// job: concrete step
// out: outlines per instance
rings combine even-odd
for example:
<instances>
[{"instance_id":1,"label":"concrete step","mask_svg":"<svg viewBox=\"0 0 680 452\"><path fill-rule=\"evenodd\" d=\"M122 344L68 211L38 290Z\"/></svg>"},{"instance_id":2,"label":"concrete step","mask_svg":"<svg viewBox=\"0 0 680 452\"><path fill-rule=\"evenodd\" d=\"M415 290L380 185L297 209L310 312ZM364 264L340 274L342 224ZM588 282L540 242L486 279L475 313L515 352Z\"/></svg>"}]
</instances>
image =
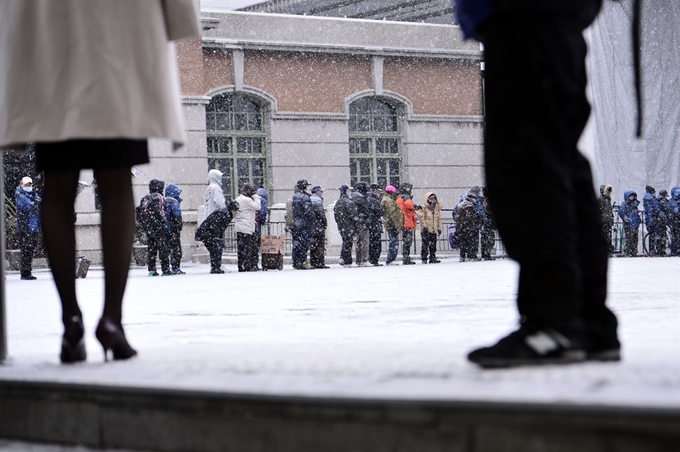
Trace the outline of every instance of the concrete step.
<instances>
[{"instance_id":1,"label":"concrete step","mask_svg":"<svg viewBox=\"0 0 680 452\"><path fill-rule=\"evenodd\" d=\"M677 452L680 448L680 409L587 406L568 404L526 404L446 401L313 398L220 393L215 392L16 381L0 381L0 437L8 440L83 446L98 449L120 449L153 451L288 452L438 452L449 451L472 452L522 451L535 452L577 451L582 452Z\"/></svg>"}]
</instances>

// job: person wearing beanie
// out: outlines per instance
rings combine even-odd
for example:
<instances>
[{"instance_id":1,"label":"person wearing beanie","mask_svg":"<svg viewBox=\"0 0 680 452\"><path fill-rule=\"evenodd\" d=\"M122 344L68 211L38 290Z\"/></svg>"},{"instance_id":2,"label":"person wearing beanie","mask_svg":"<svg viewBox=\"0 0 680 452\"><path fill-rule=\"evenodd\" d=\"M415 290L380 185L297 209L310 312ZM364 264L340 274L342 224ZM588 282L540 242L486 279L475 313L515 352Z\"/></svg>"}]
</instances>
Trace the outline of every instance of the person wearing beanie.
<instances>
[{"instance_id":1,"label":"person wearing beanie","mask_svg":"<svg viewBox=\"0 0 680 452\"><path fill-rule=\"evenodd\" d=\"M659 217L661 211L661 207L659 202L655 195L656 191L654 187L647 185L645 188L646 193L643 197L643 205L645 225L648 231L648 256L660 256L665 250L660 250L660 238L662 230L662 225L660 224Z\"/></svg>"},{"instance_id":2,"label":"person wearing beanie","mask_svg":"<svg viewBox=\"0 0 680 452\"><path fill-rule=\"evenodd\" d=\"M261 207L261 203L260 198L253 185L249 183L245 183L242 187L239 196L235 199L239 207L233 219L234 223L234 228L237 238L237 259L239 272L249 272L256 271L258 267L259 245L255 239L256 216Z\"/></svg>"},{"instance_id":3,"label":"person wearing beanie","mask_svg":"<svg viewBox=\"0 0 680 452\"><path fill-rule=\"evenodd\" d=\"M352 255L353 238L357 231L356 224L356 220L358 215L356 207L350 197L352 188L345 184L343 184L339 187L340 195L334 206L334 217L342 242L339 264L345 267L351 267L353 262Z\"/></svg>"},{"instance_id":4,"label":"person wearing beanie","mask_svg":"<svg viewBox=\"0 0 680 452\"><path fill-rule=\"evenodd\" d=\"M623 222L624 234L624 255L628 257L633 257L637 256L639 236L638 229L641 223L641 219L638 209L639 201L636 192L632 190L626 190L624 193L624 199L618 210L618 214Z\"/></svg>"},{"instance_id":5,"label":"person wearing beanie","mask_svg":"<svg viewBox=\"0 0 680 452\"><path fill-rule=\"evenodd\" d=\"M442 262L436 256L437 236L441 234L442 229L441 212L441 205L438 201L436 194L432 192L425 193L424 201L422 208L417 210L421 228L421 259L423 264L433 264Z\"/></svg>"},{"instance_id":6,"label":"person wearing beanie","mask_svg":"<svg viewBox=\"0 0 680 452\"><path fill-rule=\"evenodd\" d=\"M323 205L323 194L324 190L321 186L317 185L312 188L312 193L310 197L314 215L310 248L310 264L312 268L319 269L331 268L325 264L325 250L327 222L326 215L326 211Z\"/></svg>"},{"instance_id":7,"label":"person wearing beanie","mask_svg":"<svg viewBox=\"0 0 680 452\"><path fill-rule=\"evenodd\" d=\"M477 260L474 252L474 245L477 240L477 236L479 228L479 217L477 213L477 207L478 195L471 190L464 201L459 204L454 216L454 220L456 227L455 239L460 245L460 262Z\"/></svg>"},{"instance_id":8,"label":"person wearing beanie","mask_svg":"<svg viewBox=\"0 0 680 452\"><path fill-rule=\"evenodd\" d=\"M380 204L383 197L383 192L378 184L371 184L371 188L366 197L367 202L370 214L368 221L369 225L368 250L368 263L374 266L383 266L379 262L382 249L382 240L383 226L382 217L384 213L383 206Z\"/></svg>"},{"instance_id":9,"label":"person wearing beanie","mask_svg":"<svg viewBox=\"0 0 680 452\"><path fill-rule=\"evenodd\" d=\"M32 262L35 251L38 244L38 235L41 230L40 214L42 199L33 189L33 179L27 176L22 178L19 185L15 191L16 221L17 234L19 238L20 256L20 280L33 280L37 279L32 273Z\"/></svg>"},{"instance_id":10,"label":"person wearing beanie","mask_svg":"<svg viewBox=\"0 0 680 452\"><path fill-rule=\"evenodd\" d=\"M614 188L610 185L600 185L600 196L598 199L598 206L602 223L602 236L605 240L607 242L610 255L613 253L612 230L614 223L614 213L612 207L611 195Z\"/></svg>"},{"instance_id":11,"label":"person wearing beanie","mask_svg":"<svg viewBox=\"0 0 680 452\"><path fill-rule=\"evenodd\" d=\"M413 243L415 230L417 223L417 218L415 206L412 199L412 185L409 183L402 183L399 188L399 195L396 200L396 202L404 214L404 227L402 231L402 263L405 265L412 265L416 263L410 257L411 246Z\"/></svg>"},{"instance_id":12,"label":"person wearing beanie","mask_svg":"<svg viewBox=\"0 0 680 452\"><path fill-rule=\"evenodd\" d=\"M355 186L355 190L353 193L352 200L357 209L356 232L356 264L361 267L368 266L369 247L371 211L367 200L368 186L365 182L358 182Z\"/></svg>"},{"instance_id":13,"label":"person wearing beanie","mask_svg":"<svg viewBox=\"0 0 680 452\"><path fill-rule=\"evenodd\" d=\"M160 276L156 269L156 260L158 255L161 266L161 271L163 276L170 276L174 274L170 271L169 252L166 239L166 230L168 226L165 210L165 201L162 194L165 185L164 181L153 179L149 183L149 193L143 197L137 210L137 218L145 233L147 238L147 264L149 276Z\"/></svg>"},{"instance_id":14,"label":"person wearing beanie","mask_svg":"<svg viewBox=\"0 0 680 452\"><path fill-rule=\"evenodd\" d=\"M397 257L399 245L399 233L404 229L404 213L396 202L397 198L397 191L394 186L389 185L385 187L385 195L382 199L381 203L384 211L384 223L388 238L388 249L386 259L386 265L396 265L395 261Z\"/></svg>"},{"instance_id":15,"label":"person wearing beanie","mask_svg":"<svg viewBox=\"0 0 680 452\"><path fill-rule=\"evenodd\" d=\"M658 235L657 250L660 256L666 256L666 249L668 245L668 240L667 231L670 225L670 222L672 215L669 202L667 190L663 189L659 191L657 199L660 209L658 217Z\"/></svg>"}]
</instances>

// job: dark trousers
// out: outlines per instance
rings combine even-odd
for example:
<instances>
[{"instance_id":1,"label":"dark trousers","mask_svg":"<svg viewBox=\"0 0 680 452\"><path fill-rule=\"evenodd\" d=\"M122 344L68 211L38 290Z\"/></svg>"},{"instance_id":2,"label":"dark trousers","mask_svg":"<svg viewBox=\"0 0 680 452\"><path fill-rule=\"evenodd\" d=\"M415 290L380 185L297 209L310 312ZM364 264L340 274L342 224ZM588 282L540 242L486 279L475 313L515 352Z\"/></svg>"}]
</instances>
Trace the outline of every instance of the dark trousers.
<instances>
[{"instance_id":1,"label":"dark trousers","mask_svg":"<svg viewBox=\"0 0 680 452\"><path fill-rule=\"evenodd\" d=\"M476 244L479 243L477 239L479 235L477 229L460 229L462 230L458 233L458 237L460 246L460 257L467 259L477 259L477 252L475 249Z\"/></svg>"},{"instance_id":2,"label":"dark trousers","mask_svg":"<svg viewBox=\"0 0 680 452\"><path fill-rule=\"evenodd\" d=\"M611 223L604 223L603 221L602 232L601 232L603 239L607 242L608 246L609 253L612 253L614 249L612 241L612 230L613 224Z\"/></svg>"},{"instance_id":3,"label":"dark trousers","mask_svg":"<svg viewBox=\"0 0 680 452\"><path fill-rule=\"evenodd\" d=\"M424 263L428 261L433 263L436 259L437 234L435 233L421 231L421 259Z\"/></svg>"},{"instance_id":4,"label":"dark trousers","mask_svg":"<svg viewBox=\"0 0 680 452\"><path fill-rule=\"evenodd\" d=\"M671 224L670 229L670 256L680 256L680 220L674 224Z\"/></svg>"},{"instance_id":5,"label":"dark trousers","mask_svg":"<svg viewBox=\"0 0 680 452\"><path fill-rule=\"evenodd\" d=\"M342 260L344 265L351 265L353 261L352 255L353 237L353 231L340 230L340 235L342 239L342 243L340 257Z\"/></svg>"},{"instance_id":6,"label":"dark trousers","mask_svg":"<svg viewBox=\"0 0 680 452\"><path fill-rule=\"evenodd\" d=\"M369 230L369 238L368 261L372 264L377 264L379 261L382 249L382 229L373 228Z\"/></svg>"},{"instance_id":7,"label":"dark trousers","mask_svg":"<svg viewBox=\"0 0 680 452\"><path fill-rule=\"evenodd\" d=\"M404 228L402 234L402 239L403 243L402 248L402 253L403 263L411 260L410 256L410 252L414 237L414 229L408 229Z\"/></svg>"},{"instance_id":8,"label":"dark trousers","mask_svg":"<svg viewBox=\"0 0 680 452\"><path fill-rule=\"evenodd\" d=\"M306 263L309 250L311 243L311 231L304 228L292 228L292 256L293 266L300 266Z\"/></svg>"},{"instance_id":9,"label":"dark trousers","mask_svg":"<svg viewBox=\"0 0 680 452\"><path fill-rule=\"evenodd\" d=\"M38 235L29 233L20 233L20 275L24 277L32 275L32 262L38 242Z\"/></svg>"},{"instance_id":10,"label":"dark trousers","mask_svg":"<svg viewBox=\"0 0 680 452\"><path fill-rule=\"evenodd\" d=\"M639 235L638 228L634 228L626 226L624 226L624 233L625 237L624 248L624 254L628 256L637 256Z\"/></svg>"},{"instance_id":11,"label":"dark trousers","mask_svg":"<svg viewBox=\"0 0 680 452\"><path fill-rule=\"evenodd\" d=\"M237 233L237 248L238 270L240 272L244 272L255 271L257 268L259 253L259 248L257 245L256 238L254 234Z\"/></svg>"},{"instance_id":12,"label":"dark trousers","mask_svg":"<svg viewBox=\"0 0 680 452\"><path fill-rule=\"evenodd\" d=\"M481 257L484 259L491 259L491 252L495 247L495 229L483 227L481 231Z\"/></svg>"},{"instance_id":13,"label":"dark trousers","mask_svg":"<svg viewBox=\"0 0 680 452\"><path fill-rule=\"evenodd\" d=\"M356 261L357 265L365 264L368 260L369 252L370 234L369 230L361 229L357 232L356 239Z\"/></svg>"},{"instance_id":14,"label":"dark trousers","mask_svg":"<svg viewBox=\"0 0 680 452\"><path fill-rule=\"evenodd\" d=\"M148 253L148 258L147 262L148 266L148 271L151 272L156 271L156 258L158 254L161 266L161 272L166 273L170 272L169 253L165 236L166 235L161 235L157 236L147 235Z\"/></svg>"},{"instance_id":15,"label":"dark trousers","mask_svg":"<svg viewBox=\"0 0 680 452\"><path fill-rule=\"evenodd\" d=\"M312 267L321 267L325 266L325 244L326 240L325 231L314 231L311 239L310 250L310 263Z\"/></svg>"},{"instance_id":16,"label":"dark trousers","mask_svg":"<svg viewBox=\"0 0 680 452\"><path fill-rule=\"evenodd\" d=\"M485 153L484 157L488 193L493 202L497 226L510 257L520 264L517 305L524 327L529 329L551 327L575 338L583 338L584 326L593 334L616 339L616 318L605 305L607 282L608 248L601 235L601 219L595 196L589 163L577 149L577 144L591 111L585 93L587 79L585 67L586 47L582 34L582 24L566 16L543 14L516 13L494 16L481 29L485 51L486 121ZM537 192L541 192L541 214L532 216L532 227L527 227L525 210L518 205L518 195Z\"/></svg>"},{"instance_id":17,"label":"dark trousers","mask_svg":"<svg viewBox=\"0 0 680 452\"><path fill-rule=\"evenodd\" d=\"M211 238L213 239L208 239L203 242L210 255L210 261L211 269L221 269L222 255L221 238Z\"/></svg>"},{"instance_id":18,"label":"dark trousers","mask_svg":"<svg viewBox=\"0 0 680 452\"><path fill-rule=\"evenodd\" d=\"M469 253L468 257L474 259L478 258L480 239L480 229L476 229L470 234L469 243Z\"/></svg>"},{"instance_id":19,"label":"dark trousers","mask_svg":"<svg viewBox=\"0 0 680 452\"><path fill-rule=\"evenodd\" d=\"M657 221L655 225L649 229L649 251L650 255L657 256L665 256L666 252L667 242L666 228L665 224L663 224Z\"/></svg>"},{"instance_id":20,"label":"dark trousers","mask_svg":"<svg viewBox=\"0 0 680 452\"><path fill-rule=\"evenodd\" d=\"M166 241L169 253L170 262L172 270L176 270L180 268L182 257L182 247L180 237L180 232L174 232L166 234Z\"/></svg>"}]
</instances>

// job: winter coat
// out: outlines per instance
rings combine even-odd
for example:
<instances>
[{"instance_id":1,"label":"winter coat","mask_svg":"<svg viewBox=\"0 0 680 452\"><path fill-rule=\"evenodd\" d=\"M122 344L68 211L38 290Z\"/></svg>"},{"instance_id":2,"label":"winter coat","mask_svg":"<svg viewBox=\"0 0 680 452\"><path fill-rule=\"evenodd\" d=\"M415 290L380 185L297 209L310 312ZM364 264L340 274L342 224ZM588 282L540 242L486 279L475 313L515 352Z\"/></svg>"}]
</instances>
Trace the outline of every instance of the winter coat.
<instances>
[{"instance_id":1,"label":"winter coat","mask_svg":"<svg viewBox=\"0 0 680 452\"><path fill-rule=\"evenodd\" d=\"M361 193L357 191L353 193L352 200L356 207L357 211L357 215L355 223L357 231L369 230L370 228L371 212L366 195Z\"/></svg>"},{"instance_id":2,"label":"winter coat","mask_svg":"<svg viewBox=\"0 0 680 452\"><path fill-rule=\"evenodd\" d=\"M306 230L311 232L314 222L315 217L310 196L307 192L300 190L295 193L291 201L291 205L293 216L293 227L298 230Z\"/></svg>"},{"instance_id":3,"label":"winter coat","mask_svg":"<svg viewBox=\"0 0 680 452\"><path fill-rule=\"evenodd\" d=\"M584 29L596 18L603 0L452 0L453 5L465 38L479 39L477 33L478 27L493 16L513 12L525 11L541 13L558 13L568 15L577 20Z\"/></svg>"},{"instance_id":4,"label":"winter coat","mask_svg":"<svg viewBox=\"0 0 680 452\"><path fill-rule=\"evenodd\" d=\"M384 214L384 209L378 196L375 192L369 192L366 196L367 203L369 212L368 221L369 230L382 232L383 223L382 218Z\"/></svg>"},{"instance_id":5,"label":"winter coat","mask_svg":"<svg viewBox=\"0 0 680 452\"><path fill-rule=\"evenodd\" d=\"M195 233L195 240L205 242L209 240L212 240L223 237L225 231L227 227L232 220L232 215L230 210L225 207L216 210L212 213L200 224Z\"/></svg>"},{"instance_id":6,"label":"winter coat","mask_svg":"<svg viewBox=\"0 0 680 452\"><path fill-rule=\"evenodd\" d=\"M251 197L241 194L234 200L239 204L239 209L234 217L234 228L235 232L251 235L255 233L256 213L261 209L261 202L259 197L256 193Z\"/></svg>"},{"instance_id":7,"label":"winter coat","mask_svg":"<svg viewBox=\"0 0 680 452\"><path fill-rule=\"evenodd\" d=\"M261 207L258 213L257 218L257 223L260 225L264 225L267 223L267 219L269 214L268 201L268 196L267 191L263 188L258 188L257 194L260 198L261 203Z\"/></svg>"},{"instance_id":8,"label":"winter coat","mask_svg":"<svg viewBox=\"0 0 680 452\"><path fill-rule=\"evenodd\" d=\"M404 229L415 229L417 224L417 216L414 203L413 203L412 199L405 199L399 196L396 200L397 205L399 206L402 211L404 215Z\"/></svg>"},{"instance_id":9,"label":"winter coat","mask_svg":"<svg viewBox=\"0 0 680 452\"><path fill-rule=\"evenodd\" d=\"M0 147L17 148L29 141L45 142L72 139L91 139L114 138L144 139L152 137L171 139L175 150L185 143L186 137L180 100L180 88L174 46L168 41L200 36L197 18L193 0L154 0L134 1L88 0L60 0L56 1L0 1L0 67Z\"/></svg>"},{"instance_id":10,"label":"winter coat","mask_svg":"<svg viewBox=\"0 0 680 452\"><path fill-rule=\"evenodd\" d=\"M18 186L15 192L16 212L16 223L17 231L21 234L36 234L40 232L41 228L41 223L40 210L42 200L35 191L26 191Z\"/></svg>"},{"instance_id":11,"label":"winter coat","mask_svg":"<svg viewBox=\"0 0 680 452\"><path fill-rule=\"evenodd\" d=\"M404 214L396 201L396 194L385 193L381 201L384 212L384 224L386 229L391 230L396 230L401 231L404 227Z\"/></svg>"},{"instance_id":12,"label":"winter coat","mask_svg":"<svg viewBox=\"0 0 680 452\"><path fill-rule=\"evenodd\" d=\"M323 205L323 198L315 194L310 196L311 201L314 215L313 222L313 227L314 231L321 232L325 231L327 227L327 222L325 209Z\"/></svg>"},{"instance_id":13,"label":"winter coat","mask_svg":"<svg viewBox=\"0 0 680 452\"><path fill-rule=\"evenodd\" d=\"M164 200L165 204L165 211L167 222L166 233L171 234L175 234L181 231L183 225L181 208L180 206L182 199L180 195L183 190L174 184L168 184L165 190L165 196Z\"/></svg>"},{"instance_id":14,"label":"winter coat","mask_svg":"<svg viewBox=\"0 0 680 452\"><path fill-rule=\"evenodd\" d=\"M643 206L645 213L645 224L649 230L650 229L656 226L659 220L658 217L661 210L661 207L657 198L651 193L647 192L643 197Z\"/></svg>"},{"instance_id":15,"label":"winter coat","mask_svg":"<svg viewBox=\"0 0 680 452\"><path fill-rule=\"evenodd\" d=\"M217 170L209 170L208 177L209 185L206 190L205 195L205 219L215 210L226 207L224 194L221 185L221 173Z\"/></svg>"},{"instance_id":16,"label":"winter coat","mask_svg":"<svg viewBox=\"0 0 680 452\"><path fill-rule=\"evenodd\" d=\"M454 219L456 226L456 230L457 234L467 234L472 235L479 229L481 225L479 220L479 216L477 212L477 205L476 200L468 198L459 204Z\"/></svg>"},{"instance_id":17,"label":"winter coat","mask_svg":"<svg viewBox=\"0 0 680 452\"><path fill-rule=\"evenodd\" d=\"M671 195L669 200L670 220L670 224L676 227L680 227L680 187L673 187L671 190Z\"/></svg>"},{"instance_id":18,"label":"winter coat","mask_svg":"<svg viewBox=\"0 0 680 452\"><path fill-rule=\"evenodd\" d=\"M614 215L612 209L611 199L612 185L602 185L600 188L601 195L598 199L598 205L600 212L603 225L607 227L611 228L614 222Z\"/></svg>"},{"instance_id":19,"label":"winter coat","mask_svg":"<svg viewBox=\"0 0 680 452\"><path fill-rule=\"evenodd\" d=\"M340 198L336 202L334 208L334 218L340 233L345 233L354 235L356 232L356 222L358 215L356 206L347 194L341 194Z\"/></svg>"},{"instance_id":20,"label":"winter coat","mask_svg":"<svg viewBox=\"0 0 680 452\"><path fill-rule=\"evenodd\" d=\"M434 193L430 192L425 194L424 202L421 209L417 211L420 223L421 231L427 230L430 233L436 233L442 230L441 211L441 204L437 201L433 206L428 203L428 198Z\"/></svg>"},{"instance_id":21,"label":"winter coat","mask_svg":"<svg viewBox=\"0 0 680 452\"><path fill-rule=\"evenodd\" d=\"M619 208L619 216L623 221L625 226L630 228L637 229L641 223L641 219L637 208L639 204L639 200L637 200L637 195L633 190L628 190L624 192L624 201ZM633 201L629 201L628 198L631 195L635 195L636 197Z\"/></svg>"}]
</instances>

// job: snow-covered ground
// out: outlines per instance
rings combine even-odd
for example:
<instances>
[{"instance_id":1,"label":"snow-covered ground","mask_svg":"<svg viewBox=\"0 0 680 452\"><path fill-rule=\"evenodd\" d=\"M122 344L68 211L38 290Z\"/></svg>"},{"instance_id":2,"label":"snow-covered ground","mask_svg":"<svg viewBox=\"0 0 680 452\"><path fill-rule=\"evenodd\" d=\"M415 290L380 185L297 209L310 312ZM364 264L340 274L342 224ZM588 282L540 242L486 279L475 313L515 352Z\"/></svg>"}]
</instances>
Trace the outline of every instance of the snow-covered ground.
<instances>
[{"instance_id":1,"label":"snow-covered ground","mask_svg":"<svg viewBox=\"0 0 680 452\"><path fill-rule=\"evenodd\" d=\"M141 354L128 362L106 362L93 334L102 306L103 272L95 267L84 280L78 280L78 292L86 324L88 362L66 366L58 363L61 330L59 301L49 271L37 271L38 281L21 281L18 274L7 274L7 319L9 360L0 367L0 379L34 380L253 393L345 397L516 401L531 402L680 407L680 259L674 258L611 259L609 295L610 305L619 316L625 359L620 363L588 363L569 366L483 371L465 361L465 354L473 347L490 344L514 328L517 318L514 302L518 266L509 260L465 263L445 258L441 264L343 269L335 264L328 270L294 271L289 266L283 271L237 273L234 266L225 266L231 273L211 276L208 265L188 264L185 276L149 278L145 269L137 267L131 270L125 305L125 324L128 337Z\"/></svg>"}]
</instances>

